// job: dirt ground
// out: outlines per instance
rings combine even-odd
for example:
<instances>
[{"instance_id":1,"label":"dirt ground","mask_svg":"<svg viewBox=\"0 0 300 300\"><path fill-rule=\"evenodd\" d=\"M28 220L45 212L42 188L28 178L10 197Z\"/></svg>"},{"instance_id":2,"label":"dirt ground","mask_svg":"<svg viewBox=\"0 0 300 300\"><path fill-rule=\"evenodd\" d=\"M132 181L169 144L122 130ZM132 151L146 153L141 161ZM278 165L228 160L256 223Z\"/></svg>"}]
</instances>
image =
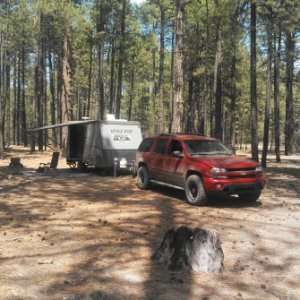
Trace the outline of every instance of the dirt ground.
<instances>
[{"instance_id":1,"label":"dirt ground","mask_svg":"<svg viewBox=\"0 0 300 300\"><path fill-rule=\"evenodd\" d=\"M266 171L267 185L258 203L253 205L242 203L233 197L226 199L213 199L207 207L194 207L185 203L184 192L156 186L151 191L140 191L136 185L136 179L125 175L114 178L92 172L80 173L67 167L64 157L60 159L58 169L44 174L34 173L40 162L50 162L51 152L30 154L28 149L14 147L7 150L5 158L0 161L0 299L143 299L152 300L225 299L300 299L300 156L285 158L282 163L276 164L271 160ZM166 231L171 228L177 228L183 225L191 227L211 228L218 231L225 257L225 270L223 274L214 274L171 271L151 260L151 256L159 246ZM19 156L25 168L18 170L8 169L10 157Z\"/></svg>"}]
</instances>

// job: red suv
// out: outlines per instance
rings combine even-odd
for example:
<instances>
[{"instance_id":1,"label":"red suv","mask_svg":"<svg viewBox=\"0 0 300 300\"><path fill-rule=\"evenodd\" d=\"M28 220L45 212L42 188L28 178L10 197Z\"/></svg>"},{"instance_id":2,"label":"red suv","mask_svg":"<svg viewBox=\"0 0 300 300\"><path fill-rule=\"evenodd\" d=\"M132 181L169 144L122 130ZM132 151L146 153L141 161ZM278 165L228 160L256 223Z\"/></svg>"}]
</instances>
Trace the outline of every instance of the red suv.
<instances>
[{"instance_id":1,"label":"red suv","mask_svg":"<svg viewBox=\"0 0 300 300\"><path fill-rule=\"evenodd\" d=\"M216 139L203 136L182 134L166 135L162 135L144 138L139 147L136 158L137 176L138 188L145 189L149 188L152 182L175 187L185 190L185 194L188 202L193 205L205 205L208 201L208 197L213 194L226 195L238 195L239 198L249 201L256 201L260 196L261 191L265 185L265 178L260 167L257 162L247 158L236 156L220 142Z\"/></svg>"}]
</instances>

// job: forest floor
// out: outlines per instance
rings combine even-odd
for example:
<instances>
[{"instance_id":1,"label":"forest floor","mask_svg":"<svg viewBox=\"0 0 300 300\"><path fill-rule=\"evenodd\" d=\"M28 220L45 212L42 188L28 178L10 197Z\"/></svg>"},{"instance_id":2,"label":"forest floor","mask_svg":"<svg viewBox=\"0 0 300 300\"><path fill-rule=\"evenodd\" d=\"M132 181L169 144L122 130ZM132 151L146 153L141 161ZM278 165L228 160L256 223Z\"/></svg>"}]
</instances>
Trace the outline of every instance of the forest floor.
<instances>
[{"instance_id":1,"label":"forest floor","mask_svg":"<svg viewBox=\"0 0 300 300\"><path fill-rule=\"evenodd\" d=\"M40 162L51 162L51 152L38 152L31 154L28 149L17 147L6 149L5 158L0 161L0 299L116 299L179 300L202 299L300 299L300 156L287 157L278 165L271 157L266 170L267 185L256 205L243 203L233 197L226 199L213 199L207 207L194 207L187 204L183 192L163 187L155 187L151 190L142 191L137 188L135 178L123 175L116 178L105 176L94 172L80 173L69 168L61 157L57 171L40 174L34 173ZM177 228L183 225L191 227L211 228L218 231L223 248L225 269L223 274L217 274L170 271L152 261L151 256L159 246L166 231L171 228ZM20 157L24 168L20 170L7 169L11 157Z\"/></svg>"}]
</instances>

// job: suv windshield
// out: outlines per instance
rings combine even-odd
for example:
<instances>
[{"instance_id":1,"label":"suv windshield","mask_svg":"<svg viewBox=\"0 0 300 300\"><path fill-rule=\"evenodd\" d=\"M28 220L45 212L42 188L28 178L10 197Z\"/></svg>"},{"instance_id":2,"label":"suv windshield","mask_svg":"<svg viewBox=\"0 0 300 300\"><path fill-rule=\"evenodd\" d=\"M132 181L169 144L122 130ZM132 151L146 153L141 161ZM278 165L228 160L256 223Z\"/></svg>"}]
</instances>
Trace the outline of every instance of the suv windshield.
<instances>
[{"instance_id":1,"label":"suv windshield","mask_svg":"<svg viewBox=\"0 0 300 300\"><path fill-rule=\"evenodd\" d=\"M218 141L214 140L186 140L184 142L187 150L190 155L230 155L232 154L230 150L226 148L223 144Z\"/></svg>"}]
</instances>

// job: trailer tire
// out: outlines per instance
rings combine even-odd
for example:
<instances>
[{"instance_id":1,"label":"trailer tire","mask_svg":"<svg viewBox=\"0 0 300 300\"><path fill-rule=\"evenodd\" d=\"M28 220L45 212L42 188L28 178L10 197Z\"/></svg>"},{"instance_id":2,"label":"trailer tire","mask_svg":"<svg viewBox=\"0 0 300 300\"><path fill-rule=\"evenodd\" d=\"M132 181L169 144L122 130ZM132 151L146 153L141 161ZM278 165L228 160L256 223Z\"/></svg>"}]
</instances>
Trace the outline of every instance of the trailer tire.
<instances>
[{"instance_id":1,"label":"trailer tire","mask_svg":"<svg viewBox=\"0 0 300 300\"><path fill-rule=\"evenodd\" d=\"M138 186L140 189L145 190L149 188L151 183L150 184L150 179L148 170L146 166L141 166L138 168L137 175L137 180Z\"/></svg>"},{"instance_id":2,"label":"trailer tire","mask_svg":"<svg viewBox=\"0 0 300 300\"><path fill-rule=\"evenodd\" d=\"M84 162L80 161L78 161L77 164L77 168L79 172L85 172L87 168L87 166Z\"/></svg>"}]
</instances>

